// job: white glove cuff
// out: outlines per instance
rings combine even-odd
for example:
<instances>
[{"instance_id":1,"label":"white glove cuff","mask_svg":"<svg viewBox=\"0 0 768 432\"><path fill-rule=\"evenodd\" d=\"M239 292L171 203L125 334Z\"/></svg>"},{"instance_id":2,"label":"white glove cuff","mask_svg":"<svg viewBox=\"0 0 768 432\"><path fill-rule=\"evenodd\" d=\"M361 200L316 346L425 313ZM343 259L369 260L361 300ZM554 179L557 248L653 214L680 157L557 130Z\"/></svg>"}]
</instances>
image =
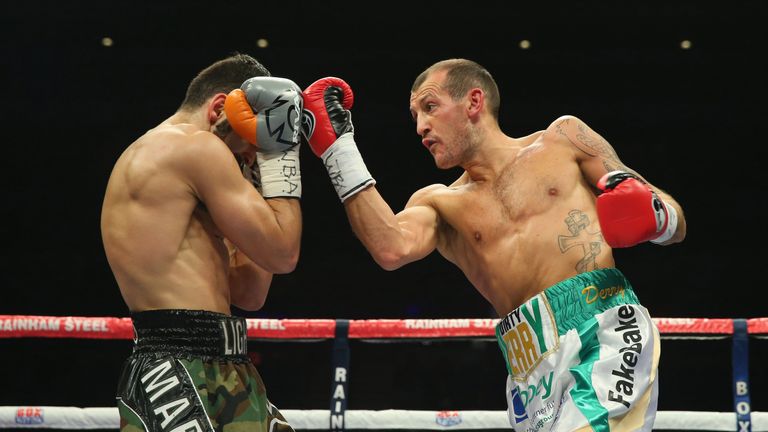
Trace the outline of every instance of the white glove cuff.
<instances>
[{"instance_id":1,"label":"white glove cuff","mask_svg":"<svg viewBox=\"0 0 768 432\"><path fill-rule=\"evenodd\" d=\"M277 198L281 197L296 198L301 198L302 191L299 152L299 145L297 145L285 151L274 153L267 153L257 152L256 157L256 161L261 179L261 190L263 198Z\"/></svg>"},{"instance_id":2,"label":"white glove cuff","mask_svg":"<svg viewBox=\"0 0 768 432\"><path fill-rule=\"evenodd\" d=\"M665 242L673 237L677 229L678 217L677 213L674 207L668 204L662 200L660 200L663 204L666 210L668 220L666 228L659 237L649 240L653 243L660 244Z\"/></svg>"},{"instance_id":3,"label":"white glove cuff","mask_svg":"<svg viewBox=\"0 0 768 432\"><path fill-rule=\"evenodd\" d=\"M369 172L356 145L352 131L341 135L321 156L337 194L342 202L364 189L367 185L372 185L376 183Z\"/></svg>"}]
</instances>

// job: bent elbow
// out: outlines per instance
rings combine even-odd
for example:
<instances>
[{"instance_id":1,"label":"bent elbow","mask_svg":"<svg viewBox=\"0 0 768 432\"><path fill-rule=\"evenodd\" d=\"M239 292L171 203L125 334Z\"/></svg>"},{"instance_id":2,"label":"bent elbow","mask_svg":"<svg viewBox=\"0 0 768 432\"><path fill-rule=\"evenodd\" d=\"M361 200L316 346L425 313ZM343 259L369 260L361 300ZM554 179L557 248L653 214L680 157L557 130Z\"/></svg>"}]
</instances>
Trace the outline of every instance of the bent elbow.
<instances>
[{"instance_id":1,"label":"bent elbow","mask_svg":"<svg viewBox=\"0 0 768 432\"><path fill-rule=\"evenodd\" d=\"M379 263L380 267L384 270L389 271L393 271L399 269L403 265L399 263Z\"/></svg>"},{"instance_id":2,"label":"bent elbow","mask_svg":"<svg viewBox=\"0 0 768 432\"><path fill-rule=\"evenodd\" d=\"M275 264L275 269L272 273L281 274L285 274L293 272L297 266L299 258L299 248L294 249L290 250Z\"/></svg>"},{"instance_id":3,"label":"bent elbow","mask_svg":"<svg viewBox=\"0 0 768 432\"><path fill-rule=\"evenodd\" d=\"M685 227L681 228L683 229L678 229L678 230L673 238L673 239L675 243L679 243L683 241L686 237L687 233L687 231Z\"/></svg>"},{"instance_id":4,"label":"bent elbow","mask_svg":"<svg viewBox=\"0 0 768 432\"><path fill-rule=\"evenodd\" d=\"M296 268L298 263L298 257L299 257L298 253L288 258L285 263L281 273L284 274L293 272Z\"/></svg>"},{"instance_id":5,"label":"bent elbow","mask_svg":"<svg viewBox=\"0 0 768 432\"><path fill-rule=\"evenodd\" d=\"M397 269L401 267L405 264L404 258L404 254L393 251L372 251L371 254L375 262L383 269L388 271L392 271Z\"/></svg>"},{"instance_id":6,"label":"bent elbow","mask_svg":"<svg viewBox=\"0 0 768 432\"><path fill-rule=\"evenodd\" d=\"M265 304L266 300L266 295L261 296L255 296L250 298L246 301L241 301L233 303L233 304L240 309L251 312L260 310Z\"/></svg>"},{"instance_id":7,"label":"bent elbow","mask_svg":"<svg viewBox=\"0 0 768 432\"><path fill-rule=\"evenodd\" d=\"M683 241L686 237L687 233L687 225L686 221L684 217L679 217L674 235L673 236L670 243L679 243ZM678 212L681 216L682 211Z\"/></svg>"}]
</instances>

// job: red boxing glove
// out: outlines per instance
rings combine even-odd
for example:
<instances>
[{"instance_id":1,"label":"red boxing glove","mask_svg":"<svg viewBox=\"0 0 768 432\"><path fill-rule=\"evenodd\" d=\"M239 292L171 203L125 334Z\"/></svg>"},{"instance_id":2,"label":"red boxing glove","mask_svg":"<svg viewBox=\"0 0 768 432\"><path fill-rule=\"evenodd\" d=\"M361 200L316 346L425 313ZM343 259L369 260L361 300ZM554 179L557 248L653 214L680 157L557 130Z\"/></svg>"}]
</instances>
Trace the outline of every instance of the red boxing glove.
<instances>
[{"instance_id":1,"label":"red boxing glove","mask_svg":"<svg viewBox=\"0 0 768 432\"><path fill-rule=\"evenodd\" d=\"M621 171L613 171L604 175L598 182L597 187L604 192L597 197L597 213L603 236L607 243L614 248L630 247L649 240L659 244L666 241L674 235L677 224L677 214L673 207L666 204L636 175Z\"/></svg>"},{"instance_id":2,"label":"red boxing glove","mask_svg":"<svg viewBox=\"0 0 768 432\"><path fill-rule=\"evenodd\" d=\"M344 133L354 131L349 110L353 106L354 97L351 87L343 80L336 77L326 77L316 81L304 90L304 109L314 114L314 129L309 140L312 151L319 157Z\"/></svg>"},{"instance_id":3,"label":"red boxing glove","mask_svg":"<svg viewBox=\"0 0 768 432\"><path fill-rule=\"evenodd\" d=\"M349 85L340 78L327 77L318 80L309 86L304 92L305 121L308 130L314 129L309 140L310 147L315 154L322 159L337 194L342 202L375 183L365 164L354 140L354 131L349 110L353 103L353 94Z\"/></svg>"}]
</instances>

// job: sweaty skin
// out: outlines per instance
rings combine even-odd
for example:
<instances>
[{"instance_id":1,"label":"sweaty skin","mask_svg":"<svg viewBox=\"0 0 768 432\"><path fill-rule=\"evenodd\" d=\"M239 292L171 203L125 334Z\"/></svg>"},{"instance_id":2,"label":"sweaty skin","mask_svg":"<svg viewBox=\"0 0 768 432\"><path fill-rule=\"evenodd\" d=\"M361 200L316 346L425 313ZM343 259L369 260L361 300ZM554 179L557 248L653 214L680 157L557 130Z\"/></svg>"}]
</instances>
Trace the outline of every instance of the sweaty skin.
<instances>
[{"instance_id":1,"label":"sweaty skin","mask_svg":"<svg viewBox=\"0 0 768 432\"><path fill-rule=\"evenodd\" d=\"M488 167L474 166L449 187L438 185L422 190L405 208L429 207L434 210L438 223L436 227L437 249L444 257L458 266L472 283L500 314L506 314L547 287L578 273L614 266L611 250L602 238L595 208L595 195L581 174L573 146L547 131L505 143L490 151L494 165Z\"/></svg>"},{"instance_id":2,"label":"sweaty skin","mask_svg":"<svg viewBox=\"0 0 768 432\"><path fill-rule=\"evenodd\" d=\"M435 250L460 268L472 284L492 305L501 317L551 285L582 272L615 266L611 250L602 237L596 210L596 183L603 174L616 169L634 172L622 164L609 144L575 116L557 118L547 129L522 138L512 138L502 133L497 122L486 110L482 89L473 89L461 100L453 101L441 87L446 72L437 70L411 95L410 108L419 134L439 168L462 167L465 171L452 185L430 185L413 194L403 211L394 215L373 186L344 202L353 230L382 268L391 270L424 257ZM686 233L682 216L677 234L664 244L680 242ZM649 184L665 201L682 213L679 206L669 195Z\"/></svg>"},{"instance_id":3,"label":"sweaty skin","mask_svg":"<svg viewBox=\"0 0 768 432\"><path fill-rule=\"evenodd\" d=\"M299 200L285 199L265 200L243 176L233 152L252 162L256 150L230 133L222 139L210 131L203 115L178 113L133 142L118 159L110 176L102 208L102 236L107 257L125 301L131 311L155 309L198 309L230 314L230 303L251 310L260 308L265 299L273 274L292 271L298 257L300 230Z\"/></svg>"},{"instance_id":4,"label":"sweaty skin","mask_svg":"<svg viewBox=\"0 0 768 432\"><path fill-rule=\"evenodd\" d=\"M227 278L228 252L221 235L205 208L190 191L180 185L180 180L164 164L173 160L173 152L196 133L202 133L187 125L175 126L161 126L147 133L128 148L115 165L108 185L102 221L105 228L105 246L122 294L131 310L159 309L171 304L175 307L189 309L212 308L213 312L229 312Z\"/></svg>"}]
</instances>

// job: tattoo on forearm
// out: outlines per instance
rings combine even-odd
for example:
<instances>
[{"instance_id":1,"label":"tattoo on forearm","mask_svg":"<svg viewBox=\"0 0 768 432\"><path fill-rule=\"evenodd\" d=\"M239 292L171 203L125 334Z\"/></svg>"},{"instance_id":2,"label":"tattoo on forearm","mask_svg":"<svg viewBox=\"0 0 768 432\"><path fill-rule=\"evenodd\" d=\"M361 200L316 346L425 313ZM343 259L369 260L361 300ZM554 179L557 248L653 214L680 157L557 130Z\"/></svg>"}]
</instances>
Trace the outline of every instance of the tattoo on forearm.
<instances>
[{"instance_id":1,"label":"tattoo on forearm","mask_svg":"<svg viewBox=\"0 0 768 432\"><path fill-rule=\"evenodd\" d=\"M635 171L629 168L620 162L616 162L603 159L602 162L605 169L609 172L618 170L628 172L637 176L642 179L642 176Z\"/></svg>"},{"instance_id":2,"label":"tattoo on forearm","mask_svg":"<svg viewBox=\"0 0 768 432\"><path fill-rule=\"evenodd\" d=\"M632 171L629 168L622 164L622 163L610 160L602 159L602 162L604 167L608 172L618 170L630 172Z\"/></svg>"},{"instance_id":3,"label":"tattoo on forearm","mask_svg":"<svg viewBox=\"0 0 768 432\"><path fill-rule=\"evenodd\" d=\"M597 258L601 251L601 247L603 239L601 232L599 230L590 232L588 229L591 224L589 216L580 210L575 209L568 212L568 217L564 220L571 235L558 235L558 242L559 248L562 254L573 248L580 249L583 257L576 264L575 269L580 273L598 269Z\"/></svg>"}]
</instances>

